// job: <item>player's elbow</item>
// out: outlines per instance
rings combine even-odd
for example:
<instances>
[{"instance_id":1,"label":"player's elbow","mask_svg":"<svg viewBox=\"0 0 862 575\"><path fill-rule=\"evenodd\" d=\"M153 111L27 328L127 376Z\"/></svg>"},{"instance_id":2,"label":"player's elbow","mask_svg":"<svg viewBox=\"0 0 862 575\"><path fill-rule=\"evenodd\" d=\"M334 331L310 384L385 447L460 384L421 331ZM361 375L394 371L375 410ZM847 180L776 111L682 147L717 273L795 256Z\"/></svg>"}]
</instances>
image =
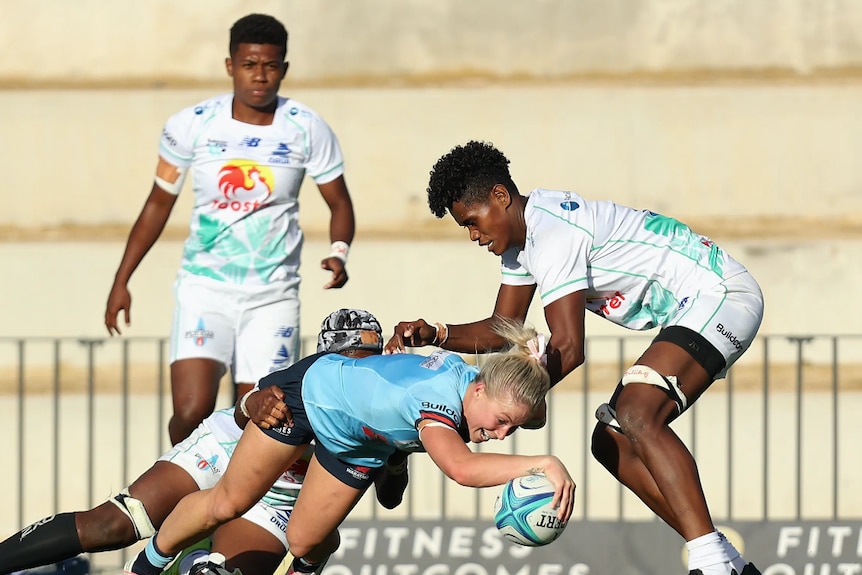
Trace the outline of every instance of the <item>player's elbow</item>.
<instances>
[{"instance_id":1,"label":"player's elbow","mask_svg":"<svg viewBox=\"0 0 862 575\"><path fill-rule=\"evenodd\" d=\"M583 364L585 360L583 346L573 346L557 347L548 350L547 361L548 370L552 379L552 385L556 384Z\"/></svg>"}]
</instances>

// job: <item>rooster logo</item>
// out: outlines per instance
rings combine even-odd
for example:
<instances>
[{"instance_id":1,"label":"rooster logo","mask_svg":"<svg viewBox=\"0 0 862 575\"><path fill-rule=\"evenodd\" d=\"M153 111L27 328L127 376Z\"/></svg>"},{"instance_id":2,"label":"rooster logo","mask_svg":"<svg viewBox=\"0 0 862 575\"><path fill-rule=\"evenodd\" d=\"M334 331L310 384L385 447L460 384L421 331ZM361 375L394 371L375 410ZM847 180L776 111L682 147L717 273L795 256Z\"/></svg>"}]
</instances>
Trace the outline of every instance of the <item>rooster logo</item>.
<instances>
[{"instance_id":1,"label":"rooster logo","mask_svg":"<svg viewBox=\"0 0 862 575\"><path fill-rule=\"evenodd\" d=\"M232 160L223 166L218 175L219 190L227 201L239 199L240 193L248 199L255 198L266 199L272 194L274 183L274 177L269 167L260 165L256 162L249 160ZM252 192L246 196L245 192Z\"/></svg>"}]
</instances>

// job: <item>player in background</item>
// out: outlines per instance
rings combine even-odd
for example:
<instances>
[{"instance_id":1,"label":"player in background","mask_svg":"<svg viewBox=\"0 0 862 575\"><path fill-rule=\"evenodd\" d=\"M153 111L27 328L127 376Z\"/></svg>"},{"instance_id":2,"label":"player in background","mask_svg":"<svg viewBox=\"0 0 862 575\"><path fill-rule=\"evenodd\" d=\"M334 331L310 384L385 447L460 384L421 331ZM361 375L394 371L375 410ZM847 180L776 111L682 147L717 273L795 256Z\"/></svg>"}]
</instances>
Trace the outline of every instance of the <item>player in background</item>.
<instances>
[{"instance_id":1,"label":"player in background","mask_svg":"<svg viewBox=\"0 0 862 575\"><path fill-rule=\"evenodd\" d=\"M169 117L161 135L155 179L150 193L131 231L107 301L104 321L110 335L121 334L118 313L127 327L131 322L131 297L128 285L130 277L161 234L188 174L192 173L194 201L189 233L174 287L175 303L170 352L173 413L169 423L170 440L174 445L188 436L215 407L219 382L229 367L239 398L266 374L296 362L300 347L299 267L303 237L298 218L298 191L306 173L313 178L331 213L329 228L331 252L320 264L333 274L324 288L341 288L348 280L346 261L355 226L353 207L344 178L343 156L336 137L325 121L305 104L277 94L287 71L287 31L279 21L269 15L251 14L236 21L231 29L226 69L233 82L233 92L210 98Z\"/></svg>"},{"instance_id":2,"label":"player in background","mask_svg":"<svg viewBox=\"0 0 862 575\"><path fill-rule=\"evenodd\" d=\"M282 470L291 465L311 441L315 441L315 450L288 525L287 539L294 558L287 573L310 573L319 570L324 556L319 547L335 531L372 482L377 471L394 451L425 451L445 474L464 486L483 487L497 485L526 474L543 472L556 487L554 503L559 505L558 519L568 521L573 506L574 482L559 459L550 455L526 456L472 451L465 443L502 439L527 419L549 390L549 380L535 331L517 322L503 322L495 328L500 338L514 345L508 352L493 355L481 369L464 362L459 356L442 351L427 357L407 354L350 359L334 354L310 356L283 370L269 375L260 382L261 393L271 386L279 386L293 423L271 427L247 426L233 455L232 464L214 488L193 493L184 498L126 570L137 575L157 575L175 553L251 507Z\"/></svg>"},{"instance_id":3,"label":"player in background","mask_svg":"<svg viewBox=\"0 0 862 575\"><path fill-rule=\"evenodd\" d=\"M607 201L592 201L572 192L536 189L524 197L510 177L507 157L488 143L473 141L455 148L439 159L432 170L427 191L430 210L439 218L448 212L468 233L469 238L501 258L502 279L491 317L473 323L454 325L422 321L400 322L384 353L400 351L407 346L433 345L458 352L493 351L506 343L489 328L499 318L525 319L531 300L538 289L551 335L546 351L553 384L584 363L584 316L587 311L634 331L661 328L655 339L623 376L609 402L599 407L591 447L596 459L687 541L690 575L758 575L758 571L714 527L693 456L669 426L747 350L759 329L763 312L763 296L757 283L744 267L712 241L677 220L650 211L630 208Z\"/></svg>"},{"instance_id":4,"label":"player in background","mask_svg":"<svg viewBox=\"0 0 862 575\"><path fill-rule=\"evenodd\" d=\"M104 503L87 511L60 514L41 519L0 543L0 574L4 575L18 571L56 563L83 553L121 549L152 535L172 509L188 493L213 487L229 467L232 454L249 418L245 413L252 413L254 422L266 426L276 426L280 418L279 401L268 393L252 393L240 399L238 407L215 411L202 422L191 435L168 451L134 482ZM190 549L190 553L169 572L185 575L196 559L205 564L216 563L231 570L239 568L244 573L273 573L287 552L285 530L313 450L309 448L275 480L266 493L243 515L219 527L212 536L212 556L207 547ZM378 320L366 310L342 309L332 313L323 321L318 338L318 352L336 352L352 359L382 353L382 334ZM338 532L334 532L320 545L319 552L326 556L338 548Z\"/></svg>"}]
</instances>

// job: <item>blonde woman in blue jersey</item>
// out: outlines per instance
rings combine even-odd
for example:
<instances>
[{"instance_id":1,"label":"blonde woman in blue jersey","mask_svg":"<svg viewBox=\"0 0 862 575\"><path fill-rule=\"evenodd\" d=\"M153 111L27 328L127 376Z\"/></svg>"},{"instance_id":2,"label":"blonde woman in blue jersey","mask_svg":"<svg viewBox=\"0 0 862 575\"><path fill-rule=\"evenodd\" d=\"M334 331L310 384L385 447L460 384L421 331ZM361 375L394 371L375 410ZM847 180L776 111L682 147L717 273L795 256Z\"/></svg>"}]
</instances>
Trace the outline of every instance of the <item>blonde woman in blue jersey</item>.
<instances>
[{"instance_id":1,"label":"blonde woman in blue jersey","mask_svg":"<svg viewBox=\"0 0 862 575\"><path fill-rule=\"evenodd\" d=\"M274 414L280 414L279 403L266 393L256 393L243 397L236 408L217 410L203 421L190 436L172 448L119 494L88 511L60 513L37 521L0 543L0 575L60 562L82 553L120 549L152 535L175 506L188 493L213 487L230 466L233 452L250 417L263 425L276 425ZM210 539L187 549L167 570L166 574L187 575L195 560L211 570L213 562L231 571L238 569L246 573L273 573L287 552L286 529L314 449L310 448L290 466L285 468L261 498L243 515L221 526ZM318 335L318 351L344 354L348 358L382 353L382 331L376 318L364 309L339 309L325 318ZM320 546L321 552L332 552L338 545L337 533Z\"/></svg>"},{"instance_id":2,"label":"blonde woman in blue jersey","mask_svg":"<svg viewBox=\"0 0 862 575\"><path fill-rule=\"evenodd\" d=\"M287 70L287 30L278 20L266 14L251 14L237 20L231 28L226 69L233 82L233 92L208 98L176 113L165 122L159 143L158 161L152 189L130 233L107 300L104 323L110 335L121 334L119 313L130 326L132 299L128 285L133 273L162 233L189 173L193 203L190 225L174 287L175 305L171 331L170 362L173 412L167 429L173 445L186 438L215 407L219 383L226 371L230 370L238 398L268 373L297 361L300 349L299 268L304 237L299 221L299 191L306 175L312 178L330 211L329 228L331 251L319 264L332 273L324 288L341 288L348 280L346 262L355 227L354 213L344 176L344 161L337 137L321 116L302 102L278 94Z\"/></svg>"},{"instance_id":3,"label":"blonde woman in blue jersey","mask_svg":"<svg viewBox=\"0 0 862 575\"><path fill-rule=\"evenodd\" d=\"M687 541L690 575L758 575L757 568L745 561L713 524L692 455L668 425L704 393L748 349L760 326L764 304L762 292L752 275L716 243L673 218L611 202L590 200L570 191L535 189L526 196L520 194L510 175L506 156L488 143L472 141L443 155L433 168L427 190L429 207L438 218L449 212L457 223L468 231L469 239L501 258L502 281L491 317L463 325L430 324L424 320L399 323L385 351L432 344L455 352L494 351L505 343L489 328L498 317L524 319L536 291L541 298L551 335L546 351L553 384L583 364L586 311L632 330L662 328L640 358L626 371L609 402L599 407L592 442L593 455L621 482L627 486Z\"/></svg>"},{"instance_id":4,"label":"blonde woman in blue jersey","mask_svg":"<svg viewBox=\"0 0 862 575\"><path fill-rule=\"evenodd\" d=\"M278 385L293 422L266 429L253 425L247 426L232 458L232 464L215 487L184 498L128 569L136 575L156 575L171 556L253 505L282 470L291 465L312 440L316 447L286 531L289 547L295 558L288 573L312 573L319 568L328 551L319 547L341 523L366 490L388 457L396 451L425 451L445 474L464 486L483 487L498 485L524 474L544 473L556 487L554 499L561 522L569 520L574 502L574 482L560 459L550 455L526 456L472 451L465 443L504 439L541 405L550 386L539 335L519 322L501 322L494 331L513 347L490 358L480 369L445 351L428 356L405 354L352 359L333 354L319 354L304 359L286 369L269 375L260 382L261 390Z\"/></svg>"}]
</instances>

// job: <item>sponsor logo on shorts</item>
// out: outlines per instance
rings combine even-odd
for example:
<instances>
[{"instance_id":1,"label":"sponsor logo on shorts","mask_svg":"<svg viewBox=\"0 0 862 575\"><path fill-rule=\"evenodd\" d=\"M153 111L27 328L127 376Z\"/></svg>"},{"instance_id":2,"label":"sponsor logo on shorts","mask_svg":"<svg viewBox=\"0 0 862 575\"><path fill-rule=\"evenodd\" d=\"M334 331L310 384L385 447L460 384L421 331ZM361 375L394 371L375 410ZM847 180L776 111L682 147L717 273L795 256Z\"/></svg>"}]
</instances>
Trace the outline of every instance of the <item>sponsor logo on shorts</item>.
<instances>
[{"instance_id":1,"label":"sponsor logo on shorts","mask_svg":"<svg viewBox=\"0 0 862 575\"><path fill-rule=\"evenodd\" d=\"M689 300L689 297L684 297L683 299L679 301L678 308L678 310L682 310L687 304Z\"/></svg>"},{"instance_id":2,"label":"sponsor logo on shorts","mask_svg":"<svg viewBox=\"0 0 862 575\"><path fill-rule=\"evenodd\" d=\"M729 341L733 346L738 351L742 349L742 344L736 336L732 332L729 328L725 328L725 326L721 323L716 324L716 331L729 340Z\"/></svg>"},{"instance_id":3,"label":"sponsor logo on shorts","mask_svg":"<svg viewBox=\"0 0 862 575\"><path fill-rule=\"evenodd\" d=\"M287 518L276 515L275 516L271 515L270 518L270 523L274 524L282 532L286 532Z\"/></svg>"},{"instance_id":4,"label":"sponsor logo on shorts","mask_svg":"<svg viewBox=\"0 0 862 575\"><path fill-rule=\"evenodd\" d=\"M199 318L196 329L185 331L185 339L195 339L195 346L201 347L205 345L207 340L214 338L214 331L206 329L205 325L201 317Z\"/></svg>"},{"instance_id":5,"label":"sponsor logo on shorts","mask_svg":"<svg viewBox=\"0 0 862 575\"><path fill-rule=\"evenodd\" d=\"M197 458L197 468L201 470L205 470L209 469L211 473L215 475L221 472L220 468L216 465L219 458L218 454L214 455L209 458L204 457L198 453L195 453L195 457Z\"/></svg>"},{"instance_id":6,"label":"sponsor logo on shorts","mask_svg":"<svg viewBox=\"0 0 862 575\"><path fill-rule=\"evenodd\" d=\"M271 373L282 369L291 364L291 359L290 354L285 345L281 345L272 361L269 371Z\"/></svg>"},{"instance_id":7,"label":"sponsor logo on shorts","mask_svg":"<svg viewBox=\"0 0 862 575\"><path fill-rule=\"evenodd\" d=\"M580 207L578 203L573 201L565 201L560 204L561 208L566 211L572 211L576 210Z\"/></svg>"},{"instance_id":8,"label":"sponsor logo on shorts","mask_svg":"<svg viewBox=\"0 0 862 575\"><path fill-rule=\"evenodd\" d=\"M277 433L284 436L290 436L292 432L292 427L285 424L277 428L275 427L271 428L273 432Z\"/></svg>"},{"instance_id":9,"label":"sponsor logo on shorts","mask_svg":"<svg viewBox=\"0 0 862 575\"><path fill-rule=\"evenodd\" d=\"M275 333L275 337L289 338L293 335L294 331L294 327L290 326L279 326Z\"/></svg>"},{"instance_id":10,"label":"sponsor logo on shorts","mask_svg":"<svg viewBox=\"0 0 862 575\"><path fill-rule=\"evenodd\" d=\"M369 474L370 468L365 466L351 466L346 468L346 472L353 477L358 480L363 481L367 481L369 478Z\"/></svg>"}]
</instances>

